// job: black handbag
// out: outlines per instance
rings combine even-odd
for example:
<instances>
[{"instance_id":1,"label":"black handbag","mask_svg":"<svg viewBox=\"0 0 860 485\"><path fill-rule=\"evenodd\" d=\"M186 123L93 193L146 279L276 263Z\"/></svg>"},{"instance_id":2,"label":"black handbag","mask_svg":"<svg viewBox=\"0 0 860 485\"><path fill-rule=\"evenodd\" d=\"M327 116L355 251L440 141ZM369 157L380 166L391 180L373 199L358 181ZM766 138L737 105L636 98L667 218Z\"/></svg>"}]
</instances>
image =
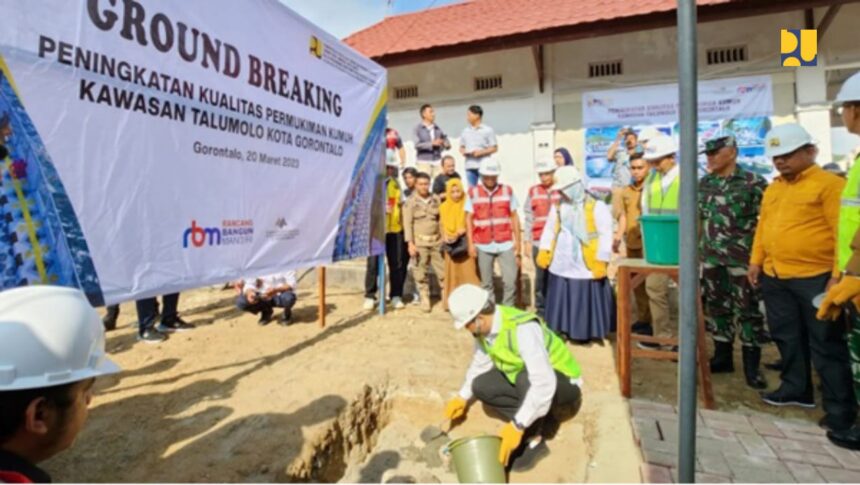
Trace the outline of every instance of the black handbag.
<instances>
[{"instance_id":1,"label":"black handbag","mask_svg":"<svg viewBox=\"0 0 860 485\"><path fill-rule=\"evenodd\" d=\"M452 258L457 257L464 255L468 253L468 245L467 240L465 235L461 235L454 243L444 243L442 246L442 251L448 253Z\"/></svg>"}]
</instances>

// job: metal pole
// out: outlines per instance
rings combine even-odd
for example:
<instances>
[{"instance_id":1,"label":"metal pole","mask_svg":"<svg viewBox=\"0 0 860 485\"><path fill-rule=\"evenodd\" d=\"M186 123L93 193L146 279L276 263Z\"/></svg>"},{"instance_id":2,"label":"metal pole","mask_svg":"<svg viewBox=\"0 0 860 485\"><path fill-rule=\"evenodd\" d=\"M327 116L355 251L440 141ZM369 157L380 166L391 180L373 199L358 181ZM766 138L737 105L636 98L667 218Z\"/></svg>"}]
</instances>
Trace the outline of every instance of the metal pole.
<instances>
[{"instance_id":1,"label":"metal pole","mask_svg":"<svg viewBox=\"0 0 860 485\"><path fill-rule=\"evenodd\" d=\"M319 315L319 322L320 328L325 328L326 322L326 268L322 265L318 270L318 277L319 307L318 311Z\"/></svg>"},{"instance_id":2,"label":"metal pole","mask_svg":"<svg viewBox=\"0 0 860 485\"><path fill-rule=\"evenodd\" d=\"M679 406L678 478L680 483L693 483L695 479L696 435L696 398L698 318L698 300L697 193L698 176L697 157L697 67L696 0L678 0L677 18L678 28L678 50L680 118L680 269L679 291L680 363L678 388Z\"/></svg>"}]
</instances>

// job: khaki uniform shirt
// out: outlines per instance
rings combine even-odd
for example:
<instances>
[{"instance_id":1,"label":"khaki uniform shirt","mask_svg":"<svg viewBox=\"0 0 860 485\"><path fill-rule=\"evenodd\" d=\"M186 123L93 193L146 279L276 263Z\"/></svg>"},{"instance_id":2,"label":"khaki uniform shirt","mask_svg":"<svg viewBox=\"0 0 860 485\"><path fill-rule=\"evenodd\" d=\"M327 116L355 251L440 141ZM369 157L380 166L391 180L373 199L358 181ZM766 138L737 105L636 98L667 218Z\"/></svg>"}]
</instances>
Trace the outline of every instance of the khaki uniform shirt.
<instances>
[{"instance_id":1,"label":"khaki uniform shirt","mask_svg":"<svg viewBox=\"0 0 860 485\"><path fill-rule=\"evenodd\" d=\"M641 203L642 195L645 184L644 182L639 186L629 185L623 189L622 195L623 207L626 218L626 226L625 231L627 248L637 250L643 248L642 237L639 219L641 215Z\"/></svg>"},{"instance_id":2,"label":"khaki uniform shirt","mask_svg":"<svg viewBox=\"0 0 860 485\"><path fill-rule=\"evenodd\" d=\"M431 195L426 199L421 198L416 192L411 195L404 204L404 221L405 239L406 243L413 242L419 247L436 247L441 243L439 199L436 195Z\"/></svg>"}]
</instances>

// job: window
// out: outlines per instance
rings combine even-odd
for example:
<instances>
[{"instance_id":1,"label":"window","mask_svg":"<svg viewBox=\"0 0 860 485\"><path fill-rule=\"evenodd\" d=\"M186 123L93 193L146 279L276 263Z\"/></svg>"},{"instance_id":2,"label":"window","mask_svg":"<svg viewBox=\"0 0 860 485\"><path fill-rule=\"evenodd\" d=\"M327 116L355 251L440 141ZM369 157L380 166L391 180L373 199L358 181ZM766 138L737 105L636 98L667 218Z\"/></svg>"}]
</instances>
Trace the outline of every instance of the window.
<instances>
[{"instance_id":1,"label":"window","mask_svg":"<svg viewBox=\"0 0 860 485\"><path fill-rule=\"evenodd\" d=\"M503 85L502 82L502 75L494 75L496 76L480 77L476 77L474 80L474 91L480 91L496 89L501 89Z\"/></svg>"},{"instance_id":2,"label":"window","mask_svg":"<svg viewBox=\"0 0 860 485\"><path fill-rule=\"evenodd\" d=\"M623 74L622 61L620 60L616 60L614 61L610 61L591 63L588 66L589 69L588 78L597 78L613 76L618 76Z\"/></svg>"},{"instance_id":3,"label":"window","mask_svg":"<svg viewBox=\"0 0 860 485\"><path fill-rule=\"evenodd\" d=\"M393 88L394 92L394 99L403 99L416 98L419 96L418 87L417 85L411 85L409 86L402 86Z\"/></svg>"},{"instance_id":4,"label":"window","mask_svg":"<svg viewBox=\"0 0 860 485\"><path fill-rule=\"evenodd\" d=\"M733 63L744 62L748 60L748 55L747 46L736 46L734 47L727 47L708 49L706 53L707 65L720 65Z\"/></svg>"}]
</instances>

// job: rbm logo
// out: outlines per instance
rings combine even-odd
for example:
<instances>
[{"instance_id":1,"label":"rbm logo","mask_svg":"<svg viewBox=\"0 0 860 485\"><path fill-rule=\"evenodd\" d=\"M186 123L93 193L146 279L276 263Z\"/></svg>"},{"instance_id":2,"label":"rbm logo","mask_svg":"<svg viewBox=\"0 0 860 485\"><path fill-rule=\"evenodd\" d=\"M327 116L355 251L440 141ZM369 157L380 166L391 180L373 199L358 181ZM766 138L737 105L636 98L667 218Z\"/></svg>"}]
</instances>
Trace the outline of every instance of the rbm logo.
<instances>
[{"instance_id":1,"label":"rbm logo","mask_svg":"<svg viewBox=\"0 0 860 485\"><path fill-rule=\"evenodd\" d=\"M782 29L780 42L781 50L781 63L783 67L790 67L813 66L817 66L817 30L809 29Z\"/></svg>"},{"instance_id":2,"label":"rbm logo","mask_svg":"<svg viewBox=\"0 0 860 485\"><path fill-rule=\"evenodd\" d=\"M191 227L185 230L183 237L183 248L188 248L190 243L194 247L200 248L207 244L208 240L208 246L216 246L221 245L221 230L218 228L206 228L200 227L196 224L196 220L192 220Z\"/></svg>"}]
</instances>

